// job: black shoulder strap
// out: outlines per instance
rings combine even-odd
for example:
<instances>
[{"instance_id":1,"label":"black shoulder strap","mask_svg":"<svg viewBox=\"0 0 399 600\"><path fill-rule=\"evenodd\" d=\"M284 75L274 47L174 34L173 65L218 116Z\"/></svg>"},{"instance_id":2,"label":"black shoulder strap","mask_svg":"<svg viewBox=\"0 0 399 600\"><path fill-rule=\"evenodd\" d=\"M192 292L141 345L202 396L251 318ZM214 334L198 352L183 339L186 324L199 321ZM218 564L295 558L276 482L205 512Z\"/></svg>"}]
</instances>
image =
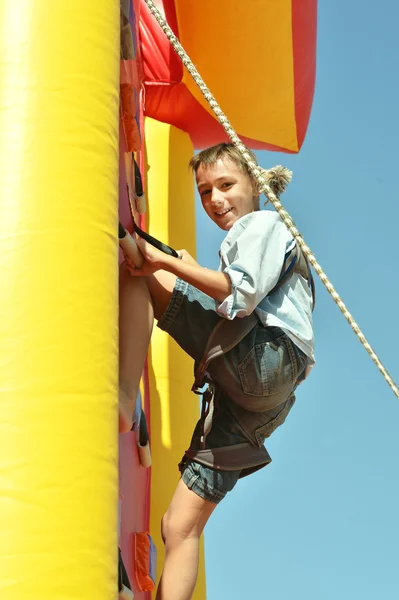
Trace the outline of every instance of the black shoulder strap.
<instances>
[{"instance_id":1,"label":"black shoulder strap","mask_svg":"<svg viewBox=\"0 0 399 600\"><path fill-rule=\"evenodd\" d=\"M282 268L278 282L269 293L269 296L279 289L295 272L299 274L307 280L311 289L313 302L312 303L312 310L314 310L316 297L315 294L315 287L314 280L309 263L300 246L296 243L292 251L287 255Z\"/></svg>"}]
</instances>

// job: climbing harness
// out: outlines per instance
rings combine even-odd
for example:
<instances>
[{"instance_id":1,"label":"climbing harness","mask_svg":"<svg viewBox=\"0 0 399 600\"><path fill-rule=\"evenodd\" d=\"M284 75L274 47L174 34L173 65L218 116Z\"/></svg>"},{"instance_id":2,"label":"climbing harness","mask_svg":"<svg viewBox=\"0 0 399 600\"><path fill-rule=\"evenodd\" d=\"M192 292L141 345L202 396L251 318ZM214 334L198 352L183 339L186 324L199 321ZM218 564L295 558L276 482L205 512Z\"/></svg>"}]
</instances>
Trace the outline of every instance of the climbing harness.
<instances>
[{"instance_id":1,"label":"climbing harness","mask_svg":"<svg viewBox=\"0 0 399 600\"><path fill-rule=\"evenodd\" d=\"M221 318L212 331L207 343L203 356L197 366L195 373L195 379L192 389L197 394L204 386L204 381L206 372L211 361L220 356L230 351L258 324L259 320L254 312L244 318L236 318L232 320ZM313 301L313 309L315 305L315 294L313 277L306 259L299 246L296 245L291 251L287 253L278 282L266 296L270 296L278 290L294 273L298 273L307 280L312 291Z\"/></svg>"},{"instance_id":2,"label":"climbing harness","mask_svg":"<svg viewBox=\"0 0 399 600\"><path fill-rule=\"evenodd\" d=\"M240 471L240 478L244 477L265 466L271 462L271 458L263 444L263 438L257 446L248 441L215 448L206 448L206 439L211 430L214 413L218 406L222 392L220 388L213 380L208 370L210 363L230 351L260 322L255 313L250 315L241 319L235 319L231 321L221 318L212 331L207 343L203 356L195 370L195 380L192 388L193 392L202 396L202 405L200 421L200 449L190 448L185 452L185 457L215 469ZM282 409L271 422L264 426L274 428L283 423L295 399L294 393L287 400Z\"/></svg>"},{"instance_id":3,"label":"climbing harness","mask_svg":"<svg viewBox=\"0 0 399 600\"><path fill-rule=\"evenodd\" d=\"M292 219L279 200L278 193L274 193L270 186L269 173L257 165L252 159L245 146L241 141L197 70L170 27L152 0L144 0L151 13L155 18L176 52L191 75L232 142L237 148L245 160L251 173L259 185L259 189L264 193L266 197L272 204L293 236L309 262L330 294L361 343L398 399L399 399L399 388L372 348L356 322L313 254L310 248L304 241Z\"/></svg>"},{"instance_id":4,"label":"climbing harness","mask_svg":"<svg viewBox=\"0 0 399 600\"><path fill-rule=\"evenodd\" d=\"M202 357L195 369L195 380L191 390L195 393L202 396L202 404L200 422L200 450L189 449L186 453L188 457L213 468L227 470L242 470L241 477L246 475L268 464L272 460L263 445L255 447L249 442L241 443L218 448L206 449L206 439L212 427L213 416L219 400L221 391L214 382L208 370L210 363L228 352L238 345L251 330L259 324L259 319L254 312L244 318L238 318L231 320L221 318L210 334ZM307 280L312 292L314 309L315 299L314 281L307 261L299 246L296 246L286 254L285 259L278 282L269 293L268 296L276 292L294 273L298 273ZM282 409L282 415L287 416Z\"/></svg>"}]
</instances>

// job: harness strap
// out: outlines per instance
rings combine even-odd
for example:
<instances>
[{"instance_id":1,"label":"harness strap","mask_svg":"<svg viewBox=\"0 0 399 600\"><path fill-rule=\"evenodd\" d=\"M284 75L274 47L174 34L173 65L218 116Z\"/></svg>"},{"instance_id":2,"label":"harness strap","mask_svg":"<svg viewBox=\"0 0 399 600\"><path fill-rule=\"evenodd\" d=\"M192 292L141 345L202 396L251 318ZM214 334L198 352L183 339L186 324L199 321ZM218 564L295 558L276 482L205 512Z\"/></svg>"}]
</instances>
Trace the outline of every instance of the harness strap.
<instances>
[{"instance_id":1,"label":"harness strap","mask_svg":"<svg viewBox=\"0 0 399 600\"><path fill-rule=\"evenodd\" d=\"M253 312L251 315L242 319L236 319L229 321L225 319L221 319L213 329L209 338L202 358L196 368L195 373L195 380L191 390L197 394L202 395L201 422L202 426L202 432L200 440L201 448L205 449L207 436L211 430L215 406L218 398L215 398L216 390L215 386L207 370L209 363L216 358L226 353L237 345L253 328L259 320ZM200 390L208 383L208 388L203 392Z\"/></svg>"},{"instance_id":2,"label":"harness strap","mask_svg":"<svg viewBox=\"0 0 399 600\"><path fill-rule=\"evenodd\" d=\"M202 433L200 439L201 448L205 450L206 444L206 439L212 427L212 423L215 405L215 388L214 384L210 380L207 390L203 393L202 398L201 419L200 419L202 426Z\"/></svg>"},{"instance_id":3,"label":"harness strap","mask_svg":"<svg viewBox=\"0 0 399 600\"><path fill-rule=\"evenodd\" d=\"M202 432L200 440L202 452L206 447L206 439L212 427L212 420L215 408L215 386L207 370L210 362L232 350L256 325L260 321L254 312L247 317L230 320L221 318L212 331L209 337L202 357L195 370L195 380L191 390L195 393L202 395L202 403L201 416ZM280 287L295 271L303 276L311 285L314 308L315 298L314 281L306 257L297 244L292 251L287 254L282 269L279 281L269 293L269 296ZM207 383L209 388L204 392L200 391Z\"/></svg>"},{"instance_id":4,"label":"harness strap","mask_svg":"<svg viewBox=\"0 0 399 600\"><path fill-rule=\"evenodd\" d=\"M312 305L312 310L314 310L316 297L314 279L307 259L300 246L296 243L295 247L287 254L284 262L278 282L268 294L268 296L272 295L278 289L290 278L293 273L297 273L307 280L311 289L313 302Z\"/></svg>"},{"instance_id":5,"label":"harness strap","mask_svg":"<svg viewBox=\"0 0 399 600\"><path fill-rule=\"evenodd\" d=\"M237 318L230 321L222 317L210 334L202 358L198 364L195 371L195 380L191 390L196 393L200 393L200 389L211 379L207 375L207 369L210 362L234 348L253 328L259 320L254 313L244 318Z\"/></svg>"},{"instance_id":6,"label":"harness strap","mask_svg":"<svg viewBox=\"0 0 399 600\"><path fill-rule=\"evenodd\" d=\"M253 446L249 441L237 444L211 449L199 449L201 450L190 449L185 452L185 456L205 466L219 470L233 471L242 470L241 477L249 474L265 466L270 463L272 459L264 446L258 447Z\"/></svg>"}]
</instances>

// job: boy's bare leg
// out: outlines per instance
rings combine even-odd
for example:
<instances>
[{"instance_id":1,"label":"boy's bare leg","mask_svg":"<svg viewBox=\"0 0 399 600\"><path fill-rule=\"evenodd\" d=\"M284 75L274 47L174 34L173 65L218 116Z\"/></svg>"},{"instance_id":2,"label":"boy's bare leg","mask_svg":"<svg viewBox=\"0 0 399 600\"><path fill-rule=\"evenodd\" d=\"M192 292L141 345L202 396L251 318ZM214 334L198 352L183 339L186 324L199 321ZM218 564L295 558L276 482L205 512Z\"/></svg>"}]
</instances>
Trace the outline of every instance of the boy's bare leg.
<instances>
[{"instance_id":1,"label":"boy's bare leg","mask_svg":"<svg viewBox=\"0 0 399 600\"><path fill-rule=\"evenodd\" d=\"M120 267L119 312L119 432L126 432L131 429L135 405L141 376L152 332L154 316L158 319L167 308L175 283L176 277L170 273L163 271L159 271L148 277L136 277L130 275L125 265Z\"/></svg>"},{"instance_id":2,"label":"boy's bare leg","mask_svg":"<svg viewBox=\"0 0 399 600\"><path fill-rule=\"evenodd\" d=\"M154 314L150 294L144 278L131 276L123 264L120 270L119 301L119 432L125 432L131 429L135 405L142 371L152 331Z\"/></svg>"},{"instance_id":3,"label":"boy's bare leg","mask_svg":"<svg viewBox=\"0 0 399 600\"><path fill-rule=\"evenodd\" d=\"M217 505L200 497L192 491L180 479L170 505L162 521L162 535L165 545L165 561L163 571L157 591L156 600L190 600L193 594L198 574L199 554L199 539L210 516Z\"/></svg>"}]
</instances>

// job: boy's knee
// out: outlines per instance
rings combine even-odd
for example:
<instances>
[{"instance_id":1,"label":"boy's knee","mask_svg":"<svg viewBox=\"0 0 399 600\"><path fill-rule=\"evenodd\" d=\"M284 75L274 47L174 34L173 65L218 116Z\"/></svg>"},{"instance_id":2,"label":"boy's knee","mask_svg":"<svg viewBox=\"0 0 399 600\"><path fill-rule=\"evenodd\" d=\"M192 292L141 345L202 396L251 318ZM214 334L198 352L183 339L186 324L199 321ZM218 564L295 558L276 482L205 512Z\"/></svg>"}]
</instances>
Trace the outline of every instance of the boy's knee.
<instances>
[{"instance_id":1,"label":"boy's knee","mask_svg":"<svg viewBox=\"0 0 399 600\"><path fill-rule=\"evenodd\" d=\"M173 538L178 530L178 528L174 518L172 518L168 511L164 515L161 521L161 534L164 544L165 544Z\"/></svg>"},{"instance_id":2,"label":"boy's knee","mask_svg":"<svg viewBox=\"0 0 399 600\"><path fill-rule=\"evenodd\" d=\"M161 523L161 534L164 544L174 544L189 538L198 537L195 527L191 526L183 517L182 515L174 514L170 514L168 510L163 517Z\"/></svg>"}]
</instances>

